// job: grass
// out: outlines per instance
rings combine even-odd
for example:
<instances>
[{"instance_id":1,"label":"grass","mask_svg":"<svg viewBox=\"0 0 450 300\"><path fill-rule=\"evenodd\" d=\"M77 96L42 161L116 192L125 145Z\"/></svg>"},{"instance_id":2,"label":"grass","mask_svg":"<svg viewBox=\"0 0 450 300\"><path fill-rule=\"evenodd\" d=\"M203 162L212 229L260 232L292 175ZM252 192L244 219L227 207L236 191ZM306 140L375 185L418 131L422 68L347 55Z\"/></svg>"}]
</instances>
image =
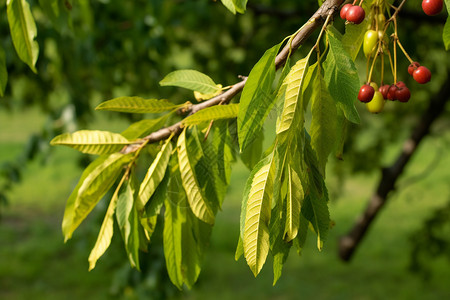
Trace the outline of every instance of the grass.
<instances>
[{"instance_id":1,"label":"grass","mask_svg":"<svg viewBox=\"0 0 450 300\"><path fill-rule=\"evenodd\" d=\"M345 183L341 197L330 204L331 216L336 223L322 252L317 251L315 237L311 233L301 258L292 250L277 286L272 286L271 258L256 280L242 258L238 262L234 262L234 253L239 232L239 221L241 194L249 171L240 163L234 166L231 185L222 210L218 215L211 242L198 283L193 290L183 293L179 298L188 299L398 299L446 299L450 297L450 266L440 261L430 261L436 274L429 283L408 272L409 236L437 208L448 200L450 175L445 166L450 165L450 157L446 151L441 154L438 166L425 177L412 181L415 175L422 173L433 160L433 153L439 154L442 148L437 147L437 139L429 139L424 142L400 181L401 189L392 196L384 210L374 223L350 264L342 263L337 256L337 239L348 231L356 217L364 208L378 178L377 174L354 176ZM22 183L16 186L10 194L11 202L0 223L0 299L113 299L110 293L117 271L122 268L126 258L120 247L112 247L99 262L95 270L89 273L87 259L100 226L97 215L101 217L102 211L97 211L76 231L74 239L64 244L60 228L65 202L81 173L81 169L73 163L77 156L72 149L56 148L53 157L43 166L38 160L28 166ZM20 116L30 121L24 126L20 126L23 122L5 114L0 113L0 160L4 161L15 157L25 142L28 135L37 127L28 124L44 122L37 112L30 111ZM329 180L331 189L336 184L330 172ZM99 121L99 127L107 128L107 120ZM126 126L122 123L115 125L117 131ZM137 296L130 290L128 299L133 299ZM122 243L117 236L114 243Z\"/></svg>"}]
</instances>

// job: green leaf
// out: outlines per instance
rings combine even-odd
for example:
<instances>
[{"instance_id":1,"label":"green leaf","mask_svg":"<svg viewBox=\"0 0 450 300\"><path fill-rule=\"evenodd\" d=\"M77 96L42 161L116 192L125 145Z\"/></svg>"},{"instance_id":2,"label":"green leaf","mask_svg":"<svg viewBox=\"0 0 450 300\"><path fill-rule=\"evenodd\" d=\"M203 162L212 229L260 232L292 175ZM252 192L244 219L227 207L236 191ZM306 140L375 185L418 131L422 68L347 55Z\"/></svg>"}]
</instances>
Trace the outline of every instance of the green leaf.
<instances>
[{"instance_id":1,"label":"green leaf","mask_svg":"<svg viewBox=\"0 0 450 300\"><path fill-rule=\"evenodd\" d=\"M255 137L249 144L241 153L240 156L241 160L244 164L249 170L253 170L256 165L261 159L263 151L264 134L264 130L262 130L257 133Z\"/></svg>"},{"instance_id":2,"label":"green leaf","mask_svg":"<svg viewBox=\"0 0 450 300\"><path fill-rule=\"evenodd\" d=\"M234 14L236 14L236 9L235 5L232 0L221 0L222 4L231 12Z\"/></svg>"},{"instance_id":3,"label":"green leaf","mask_svg":"<svg viewBox=\"0 0 450 300\"><path fill-rule=\"evenodd\" d=\"M324 197L318 197L317 193L312 193L305 197L301 211L304 217L311 222L317 235L317 246L319 250L321 250L326 239L328 232L330 224L330 220L327 202Z\"/></svg>"},{"instance_id":4,"label":"green leaf","mask_svg":"<svg viewBox=\"0 0 450 300\"><path fill-rule=\"evenodd\" d=\"M124 155L119 153L115 153L108 156L102 157L97 162L93 163L86 169L81 178L79 184L72 193L67 203L63 221L63 231L66 241L71 238L73 232L87 216L111 187L122 170L123 166L131 161L132 157L129 155Z\"/></svg>"},{"instance_id":5,"label":"green leaf","mask_svg":"<svg viewBox=\"0 0 450 300\"><path fill-rule=\"evenodd\" d=\"M179 70L169 73L163 80L159 81L161 86L176 86L199 92L203 94L212 94L217 92L221 90L221 86L216 84L210 77L198 71L194 70Z\"/></svg>"},{"instance_id":6,"label":"green leaf","mask_svg":"<svg viewBox=\"0 0 450 300\"><path fill-rule=\"evenodd\" d=\"M336 139L336 125L337 117L336 106L328 91L320 69L318 69L312 85L312 100L311 108L312 118L310 131L311 133L311 145L314 151L316 152L318 160L318 166L323 177L325 174L325 167L327 162L328 156L334 147Z\"/></svg>"},{"instance_id":7,"label":"green leaf","mask_svg":"<svg viewBox=\"0 0 450 300\"><path fill-rule=\"evenodd\" d=\"M244 255L250 268L255 276L260 272L265 262L269 249L270 244L269 237L269 224L271 212L271 199L273 192L274 170L275 172L273 154L266 164L262 165L258 164L259 168L253 177L249 178L251 181L251 187L247 194L244 195L246 206L245 225L243 239Z\"/></svg>"},{"instance_id":8,"label":"green leaf","mask_svg":"<svg viewBox=\"0 0 450 300\"><path fill-rule=\"evenodd\" d=\"M289 130L293 124L296 113L303 113L304 107L299 107L302 103L302 101L299 101L302 95L301 91L302 91L303 78L304 78L306 72L309 59L312 52L310 52L305 58L298 61L291 69L291 70L283 82L286 86L284 106L280 119L277 125L276 132L278 136ZM300 118L303 120L303 117Z\"/></svg>"},{"instance_id":9,"label":"green leaf","mask_svg":"<svg viewBox=\"0 0 450 300\"><path fill-rule=\"evenodd\" d=\"M199 111L185 118L181 123L185 126L190 126L199 124L203 122L208 122L208 121L224 119L236 118L238 114L239 104L230 104L226 105L219 105L206 108Z\"/></svg>"},{"instance_id":10,"label":"green leaf","mask_svg":"<svg viewBox=\"0 0 450 300\"><path fill-rule=\"evenodd\" d=\"M244 88L240 100L240 106L237 120L239 145L241 152L255 139L256 135L262 128L264 122L275 102L275 97L271 97L271 91L276 72L275 65L275 58L282 44L280 43L265 52L261 59L254 66L250 73Z\"/></svg>"},{"instance_id":11,"label":"green leaf","mask_svg":"<svg viewBox=\"0 0 450 300\"><path fill-rule=\"evenodd\" d=\"M286 203L287 205L286 196L286 191L287 181L280 176L275 182L274 188L280 190L274 198L272 202L276 202L273 208L269 226L270 232L270 246L273 257L273 273L274 277L273 282L274 286L280 277L281 277L283 266L288 256L292 243L288 243L283 239L286 220L286 210L287 212ZM284 163L276 161L277 170L276 171L278 176L283 170Z\"/></svg>"},{"instance_id":12,"label":"green leaf","mask_svg":"<svg viewBox=\"0 0 450 300\"><path fill-rule=\"evenodd\" d=\"M168 165L172 150L171 138L169 138L162 147L160 151L150 166L143 181L142 182L139 189L139 196L137 202L137 208L140 212L144 208L147 202L153 194L163 179Z\"/></svg>"},{"instance_id":13,"label":"green leaf","mask_svg":"<svg viewBox=\"0 0 450 300\"><path fill-rule=\"evenodd\" d=\"M182 184L186 192L188 201L191 208L194 214L201 220L207 223L212 224L214 223L215 216L213 211L211 207L207 201L202 194L200 188L199 184L194 174L193 170L193 166L190 161L187 149L186 138L186 127L182 132L178 138L177 146L178 152L178 161L179 161Z\"/></svg>"},{"instance_id":14,"label":"green leaf","mask_svg":"<svg viewBox=\"0 0 450 300\"><path fill-rule=\"evenodd\" d=\"M6 62L5 53L3 49L3 48L0 47L0 96L3 97L8 79L8 74L6 66Z\"/></svg>"},{"instance_id":15,"label":"green leaf","mask_svg":"<svg viewBox=\"0 0 450 300\"><path fill-rule=\"evenodd\" d=\"M243 14L245 12L246 8L247 0L221 0L224 6L234 14L236 14L236 11Z\"/></svg>"},{"instance_id":16,"label":"green leaf","mask_svg":"<svg viewBox=\"0 0 450 300\"><path fill-rule=\"evenodd\" d=\"M121 135L119 134L106 131L90 130L81 130L73 133L65 133L55 137L50 143L52 145L62 145L70 147L84 153L93 154L105 154L117 152L125 146L132 143Z\"/></svg>"},{"instance_id":17,"label":"green leaf","mask_svg":"<svg viewBox=\"0 0 450 300\"><path fill-rule=\"evenodd\" d=\"M243 242L241 237L239 234L238 243L238 244L236 248L235 255L235 260L238 261L240 257L244 254Z\"/></svg>"},{"instance_id":18,"label":"green leaf","mask_svg":"<svg viewBox=\"0 0 450 300\"><path fill-rule=\"evenodd\" d=\"M126 183L124 190L122 190L118 198L116 212L117 220L124 242L127 253L131 266L137 268L139 271L139 248L140 244L139 231L140 222L139 221L138 213L134 199L135 199L136 189L134 176L130 176L129 180Z\"/></svg>"},{"instance_id":19,"label":"green leaf","mask_svg":"<svg viewBox=\"0 0 450 300\"><path fill-rule=\"evenodd\" d=\"M180 107L185 104L181 104L177 105L172 103L165 99L157 100L159 99L146 99L139 97L119 97L104 102L97 106L95 110L102 110L122 112L129 113L158 113L167 111L175 109Z\"/></svg>"},{"instance_id":20,"label":"green leaf","mask_svg":"<svg viewBox=\"0 0 450 300\"><path fill-rule=\"evenodd\" d=\"M15 49L20 59L28 65L34 73L37 73L35 66L39 53L39 45L35 40L37 33L36 25L28 3L24 0L7 0L7 14L11 35Z\"/></svg>"},{"instance_id":21,"label":"green leaf","mask_svg":"<svg viewBox=\"0 0 450 300\"><path fill-rule=\"evenodd\" d=\"M328 37L330 48L326 59L324 63L324 68L325 80L330 93L336 102L339 108L343 111L346 118L353 123L359 123L360 119L354 104L357 98L360 82L356 67L348 53L344 49L342 44L338 37L333 34L333 31L328 31L327 37Z\"/></svg>"},{"instance_id":22,"label":"green leaf","mask_svg":"<svg viewBox=\"0 0 450 300\"><path fill-rule=\"evenodd\" d=\"M181 205L178 205L182 197L187 197L182 189L180 190L175 186L177 177L173 176L170 180L168 198L165 202L165 212L163 236L164 256L165 258L167 271L171 282L181 290L183 285L183 279L181 266L182 256L181 240L182 238L182 229L184 218L181 213Z\"/></svg>"},{"instance_id":23,"label":"green leaf","mask_svg":"<svg viewBox=\"0 0 450 300\"><path fill-rule=\"evenodd\" d=\"M284 234L285 232L285 240L288 242L292 240L297 236L300 223L300 219L301 203L303 201L304 195L302 184L299 175L295 170L288 166L287 169L287 174L288 186L287 195L287 199L286 208L287 206L286 220Z\"/></svg>"},{"instance_id":24,"label":"green leaf","mask_svg":"<svg viewBox=\"0 0 450 300\"><path fill-rule=\"evenodd\" d=\"M124 137L129 140L137 139L145 136L155 131L156 131L164 126L168 118L172 114L168 113L161 117L156 119L147 119L136 122L132 124L125 130L120 134Z\"/></svg>"},{"instance_id":25,"label":"green leaf","mask_svg":"<svg viewBox=\"0 0 450 300\"><path fill-rule=\"evenodd\" d=\"M354 62L359 52L363 42L365 33L367 30L368 18L361 23L357 25L348 23L345 27L345 34L343 35L342 42L343 47L347 52Z\"/></svg>"},{"instance_id":26,"label":"green leaf","mask_svg":"<svg viewBox=\"0 0 450 300\"><path fill-rule=\"evenodd\" d=\"M450 17L447 17L447 19L444 26L443 33L443 40L445 47L446 50L448 51L450 48ZM447 7L449 6L448 4Z\"/></svg>"},{"instance_id":27,"label":"green leaf","mask_svg":"<svg viewBox=\"0 0 450 300\"><path fill-rule=\"evenodd\" d=\"M115 211L117 200L115 196L110 202L103 222L95 244L90 254L88 259L89 263L89 271L95 268L96 263L99 258L103 255L110 245L113 234L113 225L114 221L113 216Z\"/></svg>"}]
</instances>

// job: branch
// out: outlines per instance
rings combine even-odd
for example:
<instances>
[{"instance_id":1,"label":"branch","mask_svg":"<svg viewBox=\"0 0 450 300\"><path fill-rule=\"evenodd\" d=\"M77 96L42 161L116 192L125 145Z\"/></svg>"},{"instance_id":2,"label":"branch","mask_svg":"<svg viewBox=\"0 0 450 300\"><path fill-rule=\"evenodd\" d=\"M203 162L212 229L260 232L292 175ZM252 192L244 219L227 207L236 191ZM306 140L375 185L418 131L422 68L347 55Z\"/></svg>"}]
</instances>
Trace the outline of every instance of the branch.
<instances>
[{"instance_id":1,"label":"branch","mask_svg":"<svg viewBox=\"0 0 450 300\"><path fill-rule=\"evenodd\" d=\"M277 69L284 65L288 57L294 53L316 29L320 28L326 19L328 15L333 15L337 13L339 7L345 0L326 0L318 10L313 15L310 19L295 36L292 40L293 43L285 45L275 59L275 64ZM192 115L202 109L216 105L220 103L226 104L230 102L232 98L240 92L245 87L246 77L243 80L233 85L232 88L217 96L201 103L193 105L187 110L188 115ZM176 136L180 134L182 129L182 122L178 122L168 127L163 128L150 134L142 139L143 142L154 143L168 138L173 132ZM122 151L122 153L130 153L138 149L140 143L127 146Z\"/></svg>"},{"instance_id":2,"label":"branch","mask_svg":"<svg viewBox=\"0 0 450 300\"><path fill-rule=\"evenodd\" d=\"M444 82L440 91L433 99L430 103L428 108L423 114L419 123L412 133L409 139L405 141L402 151L393 165L388 168L382 168L382 176L376 191L372 196L363 214L358 218L353 227L346 235L340 238L339 245L339 255L343 261L350 261L354 252L364 237L367 231L375 218L387 201L389 192L394 191L396 182L403 172L405 167L415 152L422 139L429 134L431 126L444 110L446 104L450 98L450 86Z\"/></svg>"}]
</instances>

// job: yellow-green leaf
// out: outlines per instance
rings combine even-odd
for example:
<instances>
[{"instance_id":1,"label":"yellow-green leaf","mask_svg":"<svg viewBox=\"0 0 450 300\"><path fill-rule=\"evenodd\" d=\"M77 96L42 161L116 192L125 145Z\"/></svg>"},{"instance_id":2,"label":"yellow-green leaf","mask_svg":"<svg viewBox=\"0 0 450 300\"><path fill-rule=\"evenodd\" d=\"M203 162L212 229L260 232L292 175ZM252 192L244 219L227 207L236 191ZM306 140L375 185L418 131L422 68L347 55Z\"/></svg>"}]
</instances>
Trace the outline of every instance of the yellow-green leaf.
<instances>
[{"instance_id":1,"label":"yellow-green leaf","mask_svg":"<svg viewBox=\"0 0 450 300\"><path fill-rule=\"evenodd\" d=\"M93 154L105 154L117 152L125 146L132 143L120 134L105 131L91 130L82 130L72 133L64 133L54 138L50 143L52 145L62 145L70 147L84 153Z\"/></svg>"},{"instance_id":2,"label":"yellow-green leaf","mask_svg":"<svg viewBox=\"0 0 450 300\"><path fill-rule=\"evenodd\" d=\"M37 35L37 30L35 22L28 3L24 0L7 0L7 13L10 30L13 43L19 58L29 66L33 72L37 73L35 66L39 53L39 46L35 39Z\"/></svg>"},{"instance_id":3,"label":"yellow-green leaf","mask_svg":"<svg viewBox=\"0 0 450 300\"><path fill-rule=\"evenodd\" d=\"M299 101L301 98L302 94L301 92L303 83L303 79L307 69L307 66L311 52L305 58L298 61L291 69L289 73L283 82L286 86L285 97L284 105L280 120L277 124L276 133L278 135L289 130L293 124L294 118L297 112L302 113L304 108L299 106Z\"/></svg>"},{"instance_id":4,"label":"yellow-green leaf","mask_svg":"<svg viewBox=\"0 0 450 300\"><path fill-rule=\"evenodd\" d=\"M165 173L172 151L171 137L169 138L163 146L150 166L147 172L145 177L140 186L139 193L139 197L137 203L137 208L139 211L143 209L148 201L155 191L158 186L161 182L164 177Z\"/></svg>"},{"instance_id":5,"label":"yellow-green leaf","mask_svg":"<svg viewBox=\"0 0 450 300\"><path fill-rule=\"evenodd\" d=\"M172 103L165 99L157 100L159 99L146 99L139 97L119 97L104 102L97 106L95 110L102 110L122 112L129 113L158 113L175 109L180 107L185 104L177 105Z\"/></svg>"},{"instance_id":6,"label":"yellow-green leaf","mask_svg":"<svg viewBox=\"0 0 450 300\"><path fill-rule=\"evenodd\" d=\"M273 192L274 171L275 171L273 155L255 174L253 178L246 202L246 209L244 233L243 239L244 255L250 268L255 276L259 273L263 266L270 248L269 233L269 229L268 225L270 220L271 208L271 199Z\"/></svg>"},{"instance_id":7,"label":"yellow-green leaf","mask_svg":"<svg viewBox=\"0 0 450 300\"><path fill-rule=\"evenodd\" d=\"M299 176L295 170L288 166L287 171L288 178L287 205L287 209L285 229L285 240L289 242L294 239L297 235L299 227L300 221L301 202L304 196L302 183Z\"/></svg>"},{"instance_id":8,"label":"yellow-green leaf","mask_svg":"<svg viewBox=\"0 0 450 300\"><path fill-rule=\"evenodd\" d=\"M111 187L122 170L124 164L129 163L131 159L131 155L124 155L119 153L115 153L108 156L103 156L97 161L89 166L83 174L81 179L74 191L72 193L67 203L63 221L63 231L66 241L71 238L74 231L82 222Z\"/></svg>"},{"instance_id":9,"label":"yellow-green leaf","mask_svg":"<svg viewBox=\"0 0 450 300\"><path fill-rule=\"evenodd\" d=\"M99 258L103 255L110 245L113 234L113 221L114 221L113 217L115 210L117 202L117 197L114 197L111 201L109 205L103 222L95 244L90 254L88 259L89 263L89 271L95 268L96 263Z\"/></svg>"},{"instance_id":10,"label":"yellow-green leaf","mask_svg":"<svg viewBox=\"0 0 450 300\"><path fill-rule=\"evenodd\" d=\"M178 70L168 74L164 79L160 81L160 86L176 86L188 89L199 92L203 94L213 94L221 90L221 85L217 85L210 77L198 71L194 70Z\"/></svg>"},{"instance_id":11,"label":"yellow-green leaf","mask_svg":"<svg viewBox=\"0 0 450 300\"><path fill-rule=\"evenodd\" d=\"M180 169L181 176L182 180L182 184L186 192L189 204L195 216L206 223L213 224L215 217L214 213L212 209L202 194L201 189L198 182L194 175L193 168L189 159L187 151L186 138L186 127L182 132L178 138L177 148L178 150L178 158Z\"/></svg>"},{"instance_id":12,"label":"yellow-green leaf","mask_svg":"<svg viewBox=\"0 0 450 300\"><path fill-rule=\"evenodd\" d=\"M236 118L238 114L239 108L239 104L230 104L228 105L221 105L209 107L201 110L192 115L189 116L182 120L183 125L187 126L196 125L205 122L213 120L225 119Z\"/></svg>"}]
</instances>

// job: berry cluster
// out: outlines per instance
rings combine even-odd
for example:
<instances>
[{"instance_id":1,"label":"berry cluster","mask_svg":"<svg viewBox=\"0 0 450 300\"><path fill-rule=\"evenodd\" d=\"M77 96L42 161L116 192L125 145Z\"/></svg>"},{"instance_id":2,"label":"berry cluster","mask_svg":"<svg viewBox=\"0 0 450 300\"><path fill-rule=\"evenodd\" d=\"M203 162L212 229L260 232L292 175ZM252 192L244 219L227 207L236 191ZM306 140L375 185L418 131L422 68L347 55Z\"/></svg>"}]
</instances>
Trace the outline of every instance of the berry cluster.
<instances>
[{"instance_id":1,"label":"berry cluster","mask_svg":"<svg viewBox=\"0 0 450 300\"><path fill-rule=\"evenodd\" d=\"M400 9L394 7L394 13L387 20L385 16L387 6L377 1L371 5L368 19L370 23L364 36L363 47L363 51L367 59L367 83L362 86L359 91L358 98L361 102L365 103L368 110L373 113L377 113L382 111L386 100L404 102L408 102L411 96L411 92L404 82L397 80L397 48L398 46L405 56L410 62L408 69L408 73L413 77L415 81L421 84L425 84L431 80L431 73L429 69L412 60L400 42L397 32L397 15ZM361 6L362 0L359 6L355 6L356 0L351 4L346 4L341 8L340 13L341 18L355 24L359 24L364 21L366 14L364 10ZM443 0L423 0L422 5L424 12L428 15L434 15L439 13L443 7ZM384 84L384 59L387 55L394 80L394 84ZM380 82L380 87L372 80L372 76L376 63L379 58L381 59ZM387 32L393 26L393 32L389 37Z\"/></svg>"},{"instance_id":2,"label":"berry cluster","mask_svg":"<svg viewBox=\"0 0 450 300\"><path fill-rule=\"evenodd\" d=\"M365 13L364 9L360 6L350 4L346 4L341 8L340 12L340 16L342 19L355 24L359 24L363 22L365 18Z\"/></svg>"}]
</instances>

